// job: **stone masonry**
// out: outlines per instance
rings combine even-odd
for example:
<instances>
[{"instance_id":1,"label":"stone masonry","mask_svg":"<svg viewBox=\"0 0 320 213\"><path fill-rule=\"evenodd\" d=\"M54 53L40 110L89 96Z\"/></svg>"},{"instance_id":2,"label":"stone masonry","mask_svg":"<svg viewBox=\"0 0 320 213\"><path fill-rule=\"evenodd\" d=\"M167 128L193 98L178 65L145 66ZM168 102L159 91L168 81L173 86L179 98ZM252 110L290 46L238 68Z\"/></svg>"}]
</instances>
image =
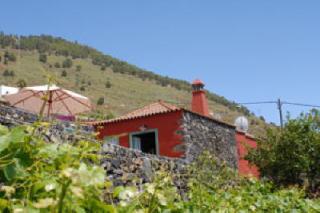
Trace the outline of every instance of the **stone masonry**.
<instances>
[{"instance_id":1,"label":"stone masonry","mask_svg":"<svg viewBox=\"0 0 320 213\"><path fill-rule=\"evenodd\" d=\"M159 171L168 172L173 175L175 185L182 193L186 188L186 181L185 176L182 175L186 173L186 164L183 159L179 159L163 157L158 156L151 154L147 154L140 151L123 147L117 145L109 144L104 144L101 155L102 154L103 158L101 162L104 168L109 179L113 182L114 186L124 185L127 186L133 185L140 186L144 183L150 182L155 172Z\"/></svg>"},{"instance_id":2,"label":"stone masonry","mask_svg":"<svg viewBox=\"0 0 320 213\"><path fill-rule=\"evenodd\" d=\"M220 123L209 118L204 117L194 113L186 111L183 115L182 127L183 141L185 148L185 157L187 162L191 162L205 150L216 156L220 159L225 161L231 167L236 169L238 166L238 160L236 144L235 137L235 128L227 124Z\"/></svg>"}]
</instances>

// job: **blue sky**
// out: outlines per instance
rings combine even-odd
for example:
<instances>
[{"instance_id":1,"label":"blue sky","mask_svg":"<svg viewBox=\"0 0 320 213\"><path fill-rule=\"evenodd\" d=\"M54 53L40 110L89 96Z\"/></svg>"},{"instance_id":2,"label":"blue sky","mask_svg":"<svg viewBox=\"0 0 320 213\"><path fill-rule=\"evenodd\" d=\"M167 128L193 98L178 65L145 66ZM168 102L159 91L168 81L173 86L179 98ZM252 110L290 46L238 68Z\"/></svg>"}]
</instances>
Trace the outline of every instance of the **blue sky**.
<instances>
[{"instance_id":1,"label":"blue sky","mask_svg":"<svg viewBox=\"0 0 320 213\"><path fill-rule=\"evenodd\" d=\"M47 34L58 36L92 46L103 52L159 74L190 81L195 78L202 78L206 83L208 89L229 99L238 102L246 102L272 100L279 98L287 101L314 104L320 105L320 97L318 98L320 72L320 1L314 0L250 0L183 0L112 0L57 0L53 1L45 0L12 0L1 2L0 25L1 32L25 35L34 34ZM260 105L248 107L257 114L266 117L269 121L278 122L278 115L275 105ZM294 115L307 108L285 106L285 110L289 111Z\"/></svg>"}]
</instances>

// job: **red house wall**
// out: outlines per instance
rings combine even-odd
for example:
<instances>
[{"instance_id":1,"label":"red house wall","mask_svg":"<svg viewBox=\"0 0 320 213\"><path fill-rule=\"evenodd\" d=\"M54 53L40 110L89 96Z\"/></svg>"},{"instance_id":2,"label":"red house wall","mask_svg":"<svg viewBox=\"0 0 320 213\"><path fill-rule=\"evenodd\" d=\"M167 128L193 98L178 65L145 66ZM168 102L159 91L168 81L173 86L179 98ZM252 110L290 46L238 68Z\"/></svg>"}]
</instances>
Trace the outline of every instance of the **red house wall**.
<instances>
[{"instance_id":1,"label":"red house wall","mask_svg":"<svg viewBox=\"0 0 320 213\"><path fill-rule=\"evenodd\" d=\"M257 144L254 138L251 137L246 135L245 133L236 131L236 138L238 153L239 160L238 161L238 170L240 175L247 176L251 175L258 178L259 176L259 172L257 167L253 165L250 165L248 161L244 159L248 152L247 148L246 147L256 148L257 146Z\"/></svg>"},{"instance_id":2,"label":"red house wall","mask_svg":"<svg viewBox=\"0 0 320 213\"><path fill-rule=\"evenodd\" d=\"M174 151L174 147L182 142L182 136L176 133L179 130L181 130L180 123L182 116L182 111L161 114L140 118L130 120L126 120L112 123L107 123L101 128L99 128L99 138L102 139L106 136L119 136L119 143L121 146L128 147L130 146L130 133L137 132L141 131L140 127L145 126L149 129L157 129L158 133L159 154L163 156L174 157L180 157L185 153Z\"/></svg>"}]
</instances>

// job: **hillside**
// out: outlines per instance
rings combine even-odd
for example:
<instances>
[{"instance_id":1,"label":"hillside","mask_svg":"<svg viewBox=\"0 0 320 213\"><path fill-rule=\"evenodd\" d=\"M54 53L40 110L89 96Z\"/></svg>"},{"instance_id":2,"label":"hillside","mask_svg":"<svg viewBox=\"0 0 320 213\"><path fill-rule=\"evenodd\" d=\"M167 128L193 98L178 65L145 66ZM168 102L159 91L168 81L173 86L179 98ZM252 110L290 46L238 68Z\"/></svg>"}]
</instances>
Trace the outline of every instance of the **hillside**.
<instances>
[{"instance_id":1,"label":"hillside","mask_svg":"<svg viewBox=\"0 0 320 213\"><path fill-rule=\"evenodd\" d=\"M94 103L100 102L101 105L97 106L94 116L104 117L116 116L154 101L161 99L170 103L189 108L191 99L191 86L188 82L164 77L129 64L102 53L92 48L62 39L49 36L37 36L19 37L10 35L0 34L0 84L16 86L19 81L23 79L27 85L33 85L46 84L49 76L53 76L59 85L63 87L83 94L91 98ZM236 104L222 97L210 92L208 94L210 109L215 115L225 121L232 123L236 117L243 114L249 117L251 125L251 132L257 135L261 135L264 131L267 124L261 119L254 116L245 108L238 108Z\"/></svg>"}]
</instances>

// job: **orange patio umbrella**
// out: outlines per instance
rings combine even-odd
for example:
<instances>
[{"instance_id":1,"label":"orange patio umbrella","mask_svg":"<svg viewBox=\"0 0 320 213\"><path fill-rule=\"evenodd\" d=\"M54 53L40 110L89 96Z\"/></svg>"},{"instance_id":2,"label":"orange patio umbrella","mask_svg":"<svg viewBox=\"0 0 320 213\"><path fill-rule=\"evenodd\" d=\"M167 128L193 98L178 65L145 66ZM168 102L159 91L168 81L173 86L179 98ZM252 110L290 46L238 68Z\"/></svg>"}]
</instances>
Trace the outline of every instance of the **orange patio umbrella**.
<instances>
[{"instance_id":1,"label":"orange patio umbrella","mask_svg":"<svg viewBox=\"0 0 320 213\"><path fill-rule=\"evenodd\" d=\"M18 93L14 94L8 95L3 96L4 99L8 101L10 105L19 108L23 109L27 111L39 114L42 111L43 114L48 116L53 114L66 115L74 115L88 111L92 110L92 105L89 99L86 97L71 91L63 89L54 85L41 85L43 86L26 87L21 89Z\"/></svg>"}]
</instances>

